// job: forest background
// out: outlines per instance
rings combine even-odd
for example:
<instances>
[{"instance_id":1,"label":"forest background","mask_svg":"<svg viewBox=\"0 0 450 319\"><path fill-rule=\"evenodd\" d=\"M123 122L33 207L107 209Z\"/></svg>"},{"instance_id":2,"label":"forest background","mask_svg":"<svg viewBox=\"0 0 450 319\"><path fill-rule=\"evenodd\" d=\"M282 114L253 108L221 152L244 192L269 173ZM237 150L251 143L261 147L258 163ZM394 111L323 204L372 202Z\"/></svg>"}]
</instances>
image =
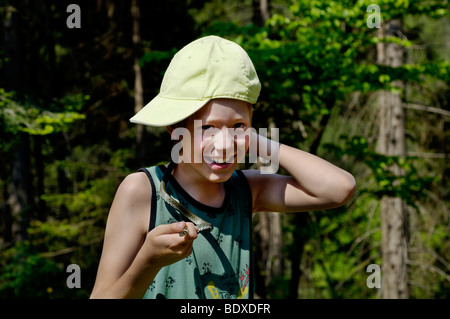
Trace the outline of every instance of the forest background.
<instances>
[{"instance_id":1,"label":"forest background","mask_svg":"<svg viewBox=\"0 0 450 319\"><path fill-rule=\"evenodd\" d=\"M198 37L213 34L233 40L243 46L252 58L263 86L254 116L253 127L280 128L280 141L316 154L351 172L357 179L357 191L349 203L338 209L297 214L260 213L254 216L254 239L257 283L256 294L262 298L450 298L450 228L449 99L450 43L448 1L381 0L377 1L349 0L332 1L302 0L155 0L151 1L99 0L0 0L0 75L0 298L87 298L94 284L108 212L117 187L125 176L141 167L154 165L170 159L171 140L165 129L139 126L129 123L129 118L158 93L163 74L175 52ZM68 288L69 264L80 265L81 288ZM80 7L80 20L66 10L72 2ZM381 270L372 274L370 265L379 265Z\"/></svg>"}]
</instances>

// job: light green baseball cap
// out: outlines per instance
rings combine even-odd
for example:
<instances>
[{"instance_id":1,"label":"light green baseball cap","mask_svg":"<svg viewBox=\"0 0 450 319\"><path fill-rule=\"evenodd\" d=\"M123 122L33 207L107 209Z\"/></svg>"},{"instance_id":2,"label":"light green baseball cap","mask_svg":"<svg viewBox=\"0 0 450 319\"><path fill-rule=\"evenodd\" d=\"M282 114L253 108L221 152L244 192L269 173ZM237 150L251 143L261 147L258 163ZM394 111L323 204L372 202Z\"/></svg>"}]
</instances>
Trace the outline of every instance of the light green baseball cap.
<instances>
[{"instance_id":1,"label":"light green baseball cap","mask_svg":"<svg viewBox=\"0 0 450 319\"><path fill-rule=\"evenodd\" d=\"M243 48L234 42L215 36L208 36L196 40L187 45L175 54L168 67L163 78L159 94L129 120L133 123L155 126L168 126L181 121L193 114L214 98L228 98L240 100L253 104L255 104L262 88L252 61Z\"/></svg>"}]
</instances>

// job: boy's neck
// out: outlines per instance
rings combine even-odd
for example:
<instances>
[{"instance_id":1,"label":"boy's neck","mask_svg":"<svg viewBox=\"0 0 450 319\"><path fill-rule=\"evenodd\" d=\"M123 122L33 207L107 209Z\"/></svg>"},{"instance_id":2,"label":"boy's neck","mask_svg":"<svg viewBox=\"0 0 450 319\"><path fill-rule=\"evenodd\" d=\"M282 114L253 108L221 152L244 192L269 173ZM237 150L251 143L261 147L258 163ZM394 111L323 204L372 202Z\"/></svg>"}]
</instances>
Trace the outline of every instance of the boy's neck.
<instances>
[{"instance_id":1,"label":"boy's neck","mask_svg":"<svg viewBox=\"0 0 450 319\"><path fill-rule=\"evenodd\" d=\"M201 175L195 170L183 163L179 163L173 170L172 174L180 185L192 198L205 205L213 207L221 207L225 198L225 190L224 183L216 183L210 181Z\"/></svg>"}]
</instances>

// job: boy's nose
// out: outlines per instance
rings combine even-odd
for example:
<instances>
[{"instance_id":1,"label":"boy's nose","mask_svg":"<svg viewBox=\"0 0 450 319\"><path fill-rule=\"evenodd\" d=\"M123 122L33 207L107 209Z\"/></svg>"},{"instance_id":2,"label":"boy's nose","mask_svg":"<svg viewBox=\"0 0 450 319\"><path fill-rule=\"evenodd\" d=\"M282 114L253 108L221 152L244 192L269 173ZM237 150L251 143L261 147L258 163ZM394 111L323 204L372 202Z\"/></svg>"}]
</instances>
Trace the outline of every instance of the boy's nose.
<instances>
[{"instance_id":1,"label":"boy's nose","mask_svg":"<svg viewBox=\"0 0 450 319\"><path fill-rule=\"evenodd\" d=\"M214 147L217 151L222 152L222 157L226 154L231 154L234 150L234 140L228 129L222 129L214 138Z\"/></svg>"}]
</instances>

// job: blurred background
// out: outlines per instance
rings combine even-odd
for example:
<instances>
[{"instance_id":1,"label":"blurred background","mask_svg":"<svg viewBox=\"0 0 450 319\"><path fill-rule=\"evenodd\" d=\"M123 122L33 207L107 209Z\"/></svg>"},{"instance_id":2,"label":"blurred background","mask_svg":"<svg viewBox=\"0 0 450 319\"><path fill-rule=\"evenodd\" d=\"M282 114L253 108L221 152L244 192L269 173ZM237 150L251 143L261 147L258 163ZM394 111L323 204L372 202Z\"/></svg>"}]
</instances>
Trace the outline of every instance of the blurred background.
<instances>
[{"instance_id":1,"label":"blurred background","mask_svg":"<svg viewBox=\"0 0 450 319\"><path fill-rule=\"evenodd\" d=\"M450 292L450 180L449 147L450 107L449 103L450 41L448 1L366 0L317 1L313 0L131 0L0 0L0 298L87 298L93 286L101 252L106 218L117 187L126 175L140 168L166 162L170 158L171 140L165 129L139 126L129 123L129 118L158 93L163 74L175 52L198 37L213 34L235 41L246 49L254 63L263 87L254 115L253 127L280 128L280 142L314 153L351 172L357 179L357 190L350 202L338 209L297 214L258 213L254 217L254 244L258 298L450 298ZM81 272L81 288L69 289L66 284L69 264L79 264ZM368 271L371 264L380 265L381 273ZM67 10L70 3L76 3L81 11Z\"/></svg>"}]
</instances>

